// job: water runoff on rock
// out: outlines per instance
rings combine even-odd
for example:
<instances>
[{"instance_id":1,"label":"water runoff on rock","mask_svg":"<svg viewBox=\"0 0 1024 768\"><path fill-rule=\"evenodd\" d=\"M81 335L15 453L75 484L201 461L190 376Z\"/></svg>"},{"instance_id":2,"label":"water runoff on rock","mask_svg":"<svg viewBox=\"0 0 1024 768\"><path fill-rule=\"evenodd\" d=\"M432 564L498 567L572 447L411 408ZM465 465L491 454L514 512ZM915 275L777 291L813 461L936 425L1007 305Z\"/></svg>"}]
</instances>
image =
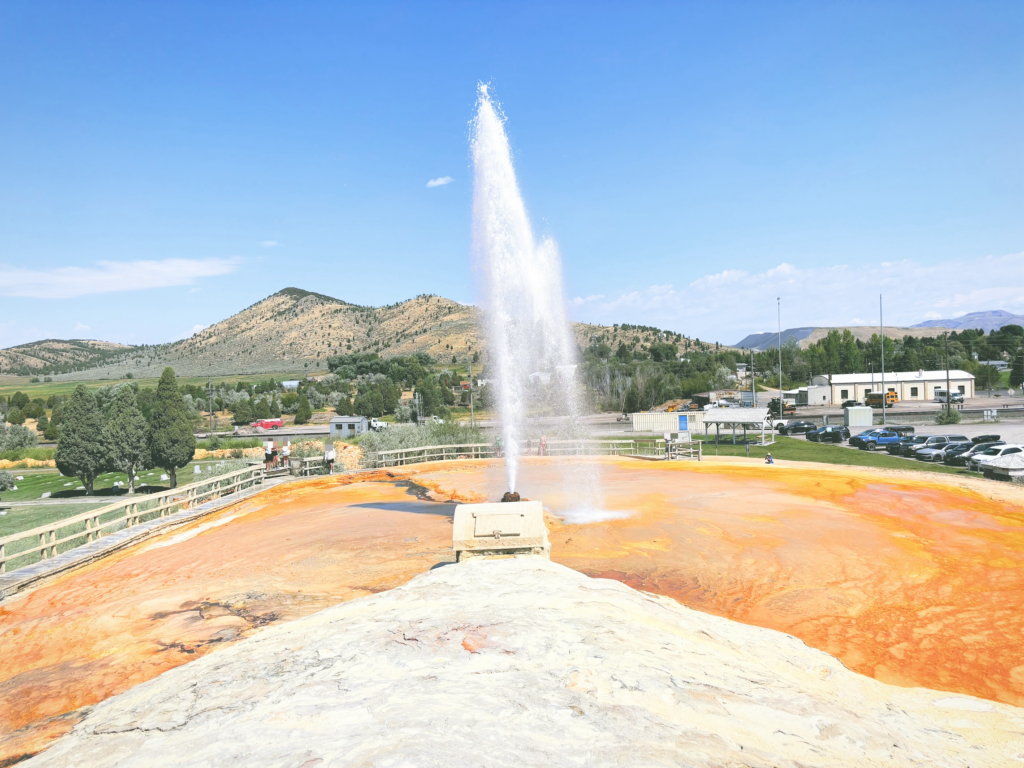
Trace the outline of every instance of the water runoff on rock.
<instances>
[{"instance_id":1,"label":"water runoff on rock","mask_svg":"<svg viewBox=\"0 0 1024 768\"><path fill-rule=\"evenodd\" d=\"M562 416L558 435L560 453L584 454L588 434L582 418L585 410L579 354L565 310L558 245L550 237L536 239L517 181L504 119L485 84L480 84L477 111L472 127L471 152L474 166L473 237L474 256L483 275L485 312L490 344L489 368L496 382L509 491L516 491L520 458L526 441L529 409L539 407ZM570 458L564 463L567 496L582 510L601 511L600 481L594 462L575 462Z\"/></svg>"}]
</instances>

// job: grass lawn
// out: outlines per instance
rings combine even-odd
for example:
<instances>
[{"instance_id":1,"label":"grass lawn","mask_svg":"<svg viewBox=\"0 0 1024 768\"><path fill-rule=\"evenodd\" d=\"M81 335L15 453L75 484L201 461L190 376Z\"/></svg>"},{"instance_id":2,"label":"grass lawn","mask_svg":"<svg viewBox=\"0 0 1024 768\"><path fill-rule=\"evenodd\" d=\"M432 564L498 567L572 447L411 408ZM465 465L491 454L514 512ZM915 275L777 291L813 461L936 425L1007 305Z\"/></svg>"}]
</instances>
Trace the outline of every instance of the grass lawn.
<instances>
[{"instance_id":1,"label":"grass lawn","mask_svg":"<svg viewBox=\"0 0 1024 768\"><path fill-rule=\"evenodd\" d=\"M76 503L22 507L5 507L0 501L0 538L90 511L110 503L110 499L98 501L94 504Z\"/></svg>"},{"instance_id":2,"label":"grass lawn","mask_svg":"<svg viewBox=\"0 0 1024 768\"><path fill-rule=\"evenodd\" d=\"M56 470L39 471L9 470L16 478L20 476L24 480L16 480L17 490L10 490L0 493L0 508L5 502L39 500L46 491L54 499L86 496L84 488L78 479L63 476ZM100 503L107 504L126 494L126 489L114 488L114 482L128 482L125 473L110 472L99 476L94 483L94 491ZM137 492L144 493L154 493L170 489L168 481L161 480L164 470L158 468L141 472ZM207 466L218 462L211 460L191 463L186 467L178 470L177 476L179 486L188 484L210 475ZM205 474L195 475L195 466L201 466Z\"/></svg>"},{"instance_id":3,"label":"grass lawn","mask_svg":"<svg viewBox=\"0 0 1024 768\"><path fill-rule=\"evenodd\" d=\"M775 445L769 447L751 446L749 456L762 458L769 452L778 460L803 461L921 471L974 476L980 476L963 468L893 456L885 452L873 452L856 450L833 444L823 444L786 436L777 436ZM734 446L723 439L722 444L717 447L717 456L747 456L746 449L742 444ZM716 447L712 440L704 444L704 456L715 456Z\"/></svg>"}]
</instances>

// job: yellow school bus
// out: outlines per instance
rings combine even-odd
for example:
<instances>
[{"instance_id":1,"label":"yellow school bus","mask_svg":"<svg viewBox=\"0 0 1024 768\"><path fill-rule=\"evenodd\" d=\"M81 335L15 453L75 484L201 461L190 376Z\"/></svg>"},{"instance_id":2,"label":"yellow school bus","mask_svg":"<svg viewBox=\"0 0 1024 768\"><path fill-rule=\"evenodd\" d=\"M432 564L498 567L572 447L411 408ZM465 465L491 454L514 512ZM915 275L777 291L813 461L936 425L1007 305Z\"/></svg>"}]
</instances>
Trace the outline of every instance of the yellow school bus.
<instances>
[{"instance_id":1,"label":"yellow school bus","mask_svg":"<svg viewBox=\"0 0 1024 768\"><path fill-rule=\"evenodd\" d=\"M880 408L883 404L883 393L879 392L866 393L865 400L865 405ZM889 391L884 394L885 400L885 405L888 407L900 402L896 393L892 391Z\"/></svg>"}]
</instances>

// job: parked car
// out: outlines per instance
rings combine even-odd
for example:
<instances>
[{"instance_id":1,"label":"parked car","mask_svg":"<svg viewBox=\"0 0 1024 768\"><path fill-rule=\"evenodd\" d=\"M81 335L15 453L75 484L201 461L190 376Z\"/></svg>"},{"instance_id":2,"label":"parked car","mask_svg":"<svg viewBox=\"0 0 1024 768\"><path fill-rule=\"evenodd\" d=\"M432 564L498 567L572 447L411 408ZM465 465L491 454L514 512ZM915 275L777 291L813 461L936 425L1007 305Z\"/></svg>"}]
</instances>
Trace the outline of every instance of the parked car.
<instances>
[{"instance_id":1,"label":"parked car","mask_svg":"<svg viewBox=\"0 0 1024 768\"><path fill-rule=\"evenodd\" d=\"M1005 445L1004 441L995 441L988 443L966 444L958 444L953 448L947 450L944 463L951 466L967 466L967 462L974 456L996 445Z\"/></svg>"},{"instance_id":2,"label":"parked car","mask_svg":"<svg viewBox=\"0 0 1024 768\"><path fill-rule=\"evenodd\" d=\"M900 437L893 431L886 429L876 429L851 437L848 443L862 450L874 451L879 445L885 447L889 445L896 444L900 441Z\"/></svg>"},{"instance_id":3,"label":"parked car","mask_svg":"<svg viewBox=\"0 0 1024 768\"><path fill-rule=\"evenodd\" d=\"M950 442L948 436L933 435L927 437L925 441L919 445L911 449L907 455L913 458L917 458L918 451L943 447Z\"/></svg>"},{"instance_id":4,"label":"parked car","mask_svg":"<svg viewBox=\"0 0 1024 768\"><path fill-rule=\"evenodd\" d=\"M817 429L817 425L809 421L791 421L779 429L780 434L785 435L807 433Z\"/></svg>"},{"instance_id":5,"label":"parked car","mask_svg":"<svg viewBox=\"0 0 1024 768\"><path fill-rule=\"evenodd\" d=\"M903 456L912 456L914 451L921 447L923 447L929 438L929 435L916 435L911 437L900 445L898 455Z\"/></svg>"},{"instance_id":6,"label":"parked car","mask_svg":"<svg viewBox=\"0 0 1024 768\"><path fill-rule=\"evenodd\" d=\"M280 418L273 418L271 419L259 419L251 423L250 426L265 429L278 429L283 427L283 420Z\"/></svg>"},{"instance_id":7,"label":"parked car","mask_svg":"<svg viewBox=\"0 0 1024 768\"><path fill-rule=\"evenodd\" d=\"M850 438L850 431L848 427L837 425L829 425L811 431L806 434L806 439L813 442L825 442L840 443Z\"/></svg>"},{"instance_id":8,"label":"parked car","mask_svg":"<svg viewBox=\"0 0 1024 768\"><path fill-rule=\"evenodd\" d=\"M914 458L924 461L933 461L935 462L944 461L947 450L954 447L963 445L969 448L973 445L965 436L947 436L948 443L941 445L925 445L914 452Z\"/></svg>"},{"instance_id":9,"label":"parked car","mask_svg":"<svg viewBox=\"0 0 1024 768\"><path fill-rule=\"evenodd\" d=\"M886 429L895 432L902 437L913 435L915 434L915 427L908 425L886 425Z\"/></svg>"},{"instance_id":10,"label":"parked car","mask_svg":"<svg viewBox=\"0 0 1024 768\"><path fill-rule=\"evenodd\" d=\"M898 443L889 445L885 448L890 455L905 455L905 451L909 451L913 447L917 447L923 444L928 436L903 436Z\"/></svg>"},{"instance_id":11,"label":"parked car","mask_svg":"<svg viewBox=\"0 0 1024 768\"><path fill-rule=\"evenodd\" d=\"M971 438L971 442L976 444L987 443L992 443L1000 441L1000 435L996 435L983 435Z\"/></svg>"},{"instance_id":12,"label":"parked car","mask_svg":"<svg viewBox=\"0 0 1024 768\"><path fill-rule=\"evenodd\" d=\"M855 400L844 400L841 405L842 408L853 407L857 407L861 405L861 403Z\"/></svg>"},{"instance_id":13,"label":"parked car","mask_svg":"<svg viewBox=\"0 0 1024 768\"><path fill-rule=\"evenodd\" d=\"M983 451L972 456L968 461L967 465L969 469L976 471L980 471L984 464L991 460L1000 456L1021 453L1023 449L1020 445L1005 444L993 446Z\"/></svg>"}]
</instances>

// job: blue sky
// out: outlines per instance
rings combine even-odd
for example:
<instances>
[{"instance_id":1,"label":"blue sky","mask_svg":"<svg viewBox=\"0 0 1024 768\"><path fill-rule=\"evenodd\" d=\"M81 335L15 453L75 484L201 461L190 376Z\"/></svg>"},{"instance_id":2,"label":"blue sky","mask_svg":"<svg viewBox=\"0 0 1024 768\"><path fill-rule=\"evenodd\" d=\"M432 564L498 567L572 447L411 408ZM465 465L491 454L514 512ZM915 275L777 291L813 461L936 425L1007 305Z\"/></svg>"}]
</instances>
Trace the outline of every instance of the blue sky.
<instances>
[{"instance_id":1,"label":"blue sky","mask_svg":"<svg viewBox=\"0 0 1024 768\"><path fill-rule=\"evenodd\" d=\"M775 325L775 296L783 296L783 325L875 323L879 290L886 294L887 323L905 323L987 309L1024 309L1024 3L337 3L82 3L6 2L0 10L0 346L53 336L155 343L183 337L290 285L363 304L382 305L427 292L475 302L477 289L469 252L471 177L467 142L478 80L489 81L506 114L521 184L537 231L559 241L571 314L584 321L645 323L727 343Z\"/></svg>"}]
</instances>

